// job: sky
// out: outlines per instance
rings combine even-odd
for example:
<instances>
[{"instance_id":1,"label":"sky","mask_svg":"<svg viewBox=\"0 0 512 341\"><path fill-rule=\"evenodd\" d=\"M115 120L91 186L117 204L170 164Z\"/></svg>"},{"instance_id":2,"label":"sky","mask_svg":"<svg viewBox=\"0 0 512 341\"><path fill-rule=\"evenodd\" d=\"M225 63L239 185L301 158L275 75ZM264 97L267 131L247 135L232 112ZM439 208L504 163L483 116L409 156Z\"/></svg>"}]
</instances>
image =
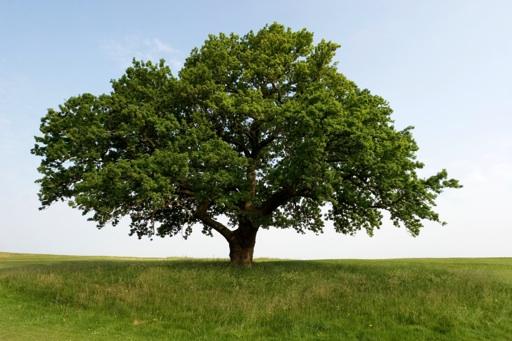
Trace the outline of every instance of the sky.
<instances>
[{"instance_id":1,"label":"sky","mask_svg":"<svg viewBox=\"0 0 512 341\"><path fill-rule=\"evenodd\" d=\"M174 71L178 71L192 48L200 46L209 34L223 32L244 34L276 21L294 29L306 28L315 33L315 40L326 39L342 44L336 57L340 71L359 85L385 98L394 110L393 117L398 128L414 125L414 136L420 148L418 158L427 164L421 174L426 176L444 168L464 185L462 189L445 191L437 201L437 210L448 225L426 222L420 236L414 238L403 229L397 229L386 221L371 239L364 232L351 236L334 233L329 223L321 235L301 235L291 230L261 230L258 235L254 256L304 259L333 258L478 257L512 257L512 135L510 131L512 124L512 1L392 1L283 1L279 0L239 1L0 1L0 251L36 253L162 257L227 257L227 243L220 237L203 237L198 226L188 241L180 237L150 240L129 237L127 223L98 230L93 222L87 222L80 212L60 203L39 212L37 177L38 159L30 153L42 117L48 108L55 108L69 97L86 92L99 94L110 91L110 80L120 76L133 58L149 60L165 59Z\"/></svg>"}]
</instances>

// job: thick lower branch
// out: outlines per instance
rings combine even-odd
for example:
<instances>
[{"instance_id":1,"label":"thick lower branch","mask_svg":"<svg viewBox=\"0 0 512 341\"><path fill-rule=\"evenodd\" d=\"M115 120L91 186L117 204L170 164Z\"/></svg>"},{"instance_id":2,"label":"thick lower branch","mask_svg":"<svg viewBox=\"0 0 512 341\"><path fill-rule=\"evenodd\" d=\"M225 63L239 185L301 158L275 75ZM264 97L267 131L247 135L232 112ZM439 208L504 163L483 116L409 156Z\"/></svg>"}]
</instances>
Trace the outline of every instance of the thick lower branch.
<instances>
[{"instance_id":1,"label":"thick lower branch","mask_svg":"<svg viewBox=\"0 0 512 341\"><path fill-rule=\"evenodd\" d=\"M286 187L274 193L268 198L266 202L262 205L261 210L264 215L269 215L280 206L287 203L291 199L297 194L291 189Z\"/></svg>"},{"instance_id":2,"label":"thick lower branch","mask_svg":"<svg viewBox=\"0 0 512 341\"><path fill-rule=\"evenodd\" d=\"M198 208L196 212L196 216L206 225L220 233L229 243L234 239L234 235L232 231L224 225L210 217L207 212L209 205L209 203L205 201Z\"/></svg>"}]
</instances>

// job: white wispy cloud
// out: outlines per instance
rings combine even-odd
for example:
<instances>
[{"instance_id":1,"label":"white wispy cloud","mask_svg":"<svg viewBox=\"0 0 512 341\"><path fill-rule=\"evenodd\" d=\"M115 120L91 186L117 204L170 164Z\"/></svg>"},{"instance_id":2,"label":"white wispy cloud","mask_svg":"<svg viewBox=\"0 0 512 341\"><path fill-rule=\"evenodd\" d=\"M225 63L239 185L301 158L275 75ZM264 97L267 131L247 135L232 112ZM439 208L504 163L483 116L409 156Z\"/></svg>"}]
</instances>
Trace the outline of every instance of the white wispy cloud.
<instances>
[{"instance_id":1,"label":"white wispy cloud","mask_svg":"<svg viewBox=\"0 0 512 341\"><path fill-rule=\"evenodd\" d=\"M137 36L130 36L116 41L111 40L102 42L101 47L106 53L109 58L119 67L123 69L127 67L131 63L132 59L158 61L163 58L175 73L183 66L184 59L182 51L174 48L169 44L160 39L155 37L151 38L145 38Z\"/></svg>"}]
</instances>

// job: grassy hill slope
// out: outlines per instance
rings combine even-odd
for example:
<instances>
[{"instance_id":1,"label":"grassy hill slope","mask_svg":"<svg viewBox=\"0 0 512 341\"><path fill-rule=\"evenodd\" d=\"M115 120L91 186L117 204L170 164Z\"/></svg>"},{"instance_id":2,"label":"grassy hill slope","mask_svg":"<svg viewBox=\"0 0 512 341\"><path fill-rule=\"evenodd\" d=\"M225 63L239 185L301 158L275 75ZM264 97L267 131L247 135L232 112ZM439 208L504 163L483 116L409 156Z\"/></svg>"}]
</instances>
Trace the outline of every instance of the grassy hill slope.
<instances>
[{"instance_id":1,"label":"grassy hill slope","mask_svg":"<svg viewBox=\"0 0 512 341\"><path fill-rule=\"evenodd\" d=\"M452 259L279 261L260 261L251 269L232 268L224 261L192 260L167 260L8 254L0 252L0 340L129 340L152 339L187 340L256 340L260 339L293 340L509 340L512 334L512 259Z\"/></svg>"}]
</instances>

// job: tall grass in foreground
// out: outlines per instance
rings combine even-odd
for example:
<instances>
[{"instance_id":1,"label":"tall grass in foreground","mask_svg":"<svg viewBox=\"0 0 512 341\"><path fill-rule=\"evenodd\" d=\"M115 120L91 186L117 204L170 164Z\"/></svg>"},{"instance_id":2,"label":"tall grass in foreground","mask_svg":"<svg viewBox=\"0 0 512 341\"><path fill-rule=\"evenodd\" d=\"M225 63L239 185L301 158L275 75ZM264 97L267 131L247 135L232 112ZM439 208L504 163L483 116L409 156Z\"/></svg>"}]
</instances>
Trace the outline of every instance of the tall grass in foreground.
<instances>
[{"instance_id":1,"label":"tall grass in foreground","mask_svg":"<svg viewBox=\"0 0 512 341\"><path fill-rule=\"evenodd\" d=\"M508 340L512 339L512 259L482 259L478 260L336 261L263 261L248 269L233 268L221 261L180 260L168 261L143 261L89 260L10 267L0 270L0 339L33 339L46 334L49 339L161 339L184 340L211 339L256 339L393 340Z\"/></svg>"}]
</instances>

